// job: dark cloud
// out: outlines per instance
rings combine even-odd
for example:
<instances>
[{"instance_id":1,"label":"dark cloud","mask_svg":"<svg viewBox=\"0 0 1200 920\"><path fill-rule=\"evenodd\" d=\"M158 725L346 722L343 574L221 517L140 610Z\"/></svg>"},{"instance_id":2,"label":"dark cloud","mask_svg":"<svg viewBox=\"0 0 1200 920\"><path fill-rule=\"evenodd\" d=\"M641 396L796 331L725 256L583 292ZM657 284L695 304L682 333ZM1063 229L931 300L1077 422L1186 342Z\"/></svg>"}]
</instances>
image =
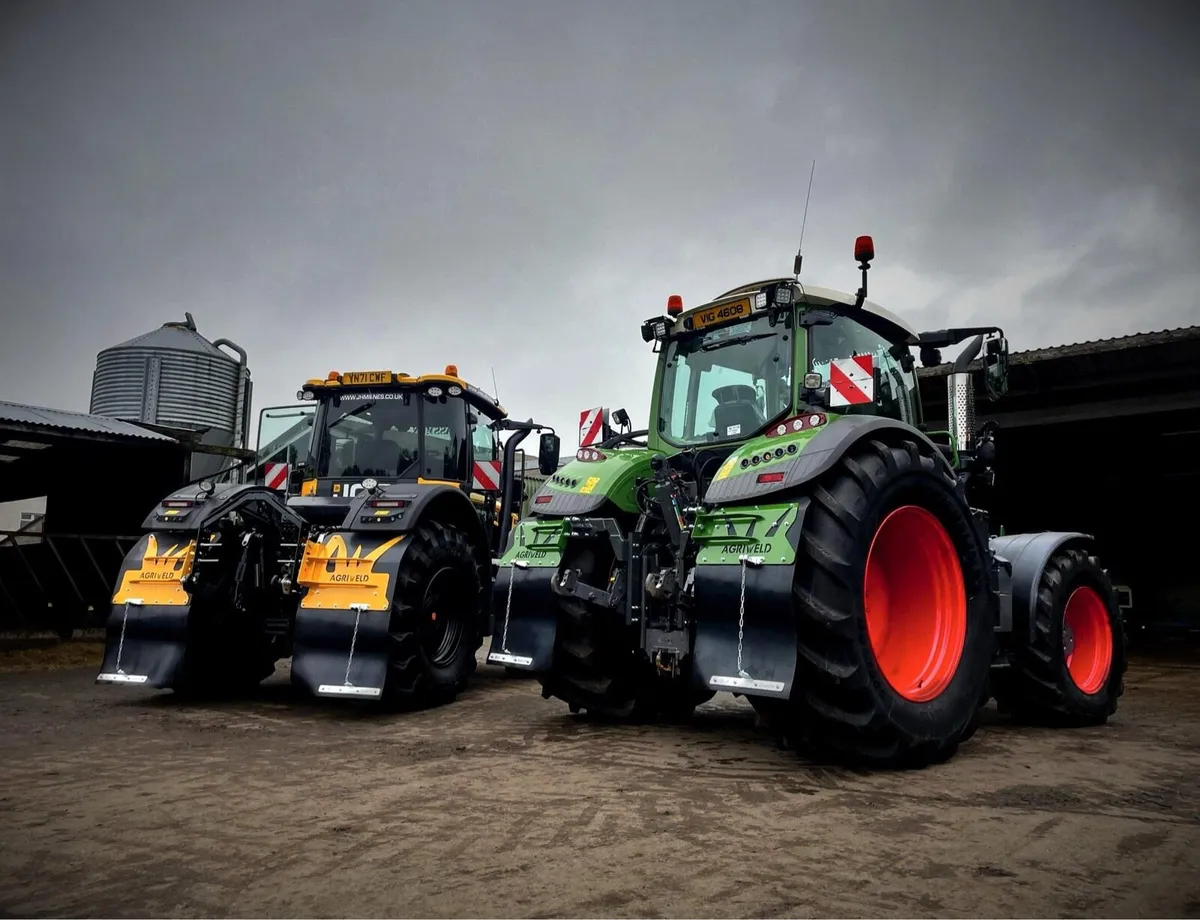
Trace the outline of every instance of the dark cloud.
<instances>
[{"instance_id":1,"label":"dark cloud","mask_svg":"<svg viewBox=\"0 0 1200 920\"><path fill-rule=\"evenodd\" d=\"M0 30L0 292L7 328L0 345L0 397L85 408L94 351L191 310L206 335L231 337L248 348L260 405L289 399L300 379L336 366L391 366L413 372L451 361L486 386L492 365L509 408L571 429L574 410L603 401L645 416L652 365L636 326L675 291L694 304L740 282L790 270L811 160L818 162L805 243L807 281L853 290L852 237L870 231L878 241L871 296L922 326L993 319L1004 323L1018 348L1197 322L1200 106L1195 5L1150 2L938 3L517 2L204 3L102 1L7 5Z\"/></svg>"}]
</instances>

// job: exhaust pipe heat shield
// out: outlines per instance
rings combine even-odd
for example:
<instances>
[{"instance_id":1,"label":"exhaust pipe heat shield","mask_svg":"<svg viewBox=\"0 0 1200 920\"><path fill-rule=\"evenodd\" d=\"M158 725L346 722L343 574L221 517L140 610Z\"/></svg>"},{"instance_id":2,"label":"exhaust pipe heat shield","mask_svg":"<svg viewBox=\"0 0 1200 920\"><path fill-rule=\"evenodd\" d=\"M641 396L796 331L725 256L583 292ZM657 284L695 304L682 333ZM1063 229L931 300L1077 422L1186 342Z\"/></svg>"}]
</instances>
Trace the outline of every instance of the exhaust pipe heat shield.
<instances>
[{"instance_id":1,"label":"exhaust pipe heat shield","mask_svg":"<svg viewBox=\"0 0 1200 920\"><path fill-rule=\"evenodd\" d=\"M389 663L389 628L396 577L407 544L403 535L370 535L342 532L322 535L306 544L297 581L306 590L296 614L292 656L292 680L317 696L368 699L381 699Z\"/></svg>"}]
</instances>

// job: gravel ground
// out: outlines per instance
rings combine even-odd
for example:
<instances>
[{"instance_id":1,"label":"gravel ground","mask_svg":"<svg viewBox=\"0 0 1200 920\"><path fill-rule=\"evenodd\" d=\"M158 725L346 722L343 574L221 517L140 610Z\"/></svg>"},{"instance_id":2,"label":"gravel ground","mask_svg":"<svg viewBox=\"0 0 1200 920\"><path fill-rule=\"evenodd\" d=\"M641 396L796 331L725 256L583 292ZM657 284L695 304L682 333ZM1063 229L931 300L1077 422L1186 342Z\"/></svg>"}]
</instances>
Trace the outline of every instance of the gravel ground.
<instances>
[{"instance_id":1,"label":"gravel ground","mask_svg":"<svg viewBox=\"0 0 1200 920\"><path fill-rule=\"evenodd\" d=\"M749 705L724 694L700 709L692 726L631 728L595 725L540 697L537 685L486 666L459 702L430 712L381 716L292 696L284 668L250 701L214 705L182 704L167 693L93 685L94 667L39 670L26 659L22 667L0 667L0 697L6 729L0 738L0 916L418 917L999 916L1200 917L1200 666L1142 659L1132 667L1122 708L1109 727L1070 731L1017 728L993 718L951 763L912 773L869 773L811 765L756 730Z\"/></svg>"}]
</instances>

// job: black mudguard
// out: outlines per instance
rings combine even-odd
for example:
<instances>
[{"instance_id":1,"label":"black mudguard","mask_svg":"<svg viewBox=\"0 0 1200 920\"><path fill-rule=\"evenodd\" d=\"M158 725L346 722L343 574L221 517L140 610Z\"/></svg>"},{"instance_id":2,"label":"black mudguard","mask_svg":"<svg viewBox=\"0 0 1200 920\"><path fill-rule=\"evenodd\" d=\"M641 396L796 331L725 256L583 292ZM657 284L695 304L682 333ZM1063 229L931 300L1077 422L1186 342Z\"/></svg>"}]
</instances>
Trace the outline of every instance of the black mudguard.
<instances>
[{"instance_id":1,"label":"black mudguard","mask_svg":"<svg viewBox=\"0 0 1200 920\"><path fill-rule=\"evenodd\" d=\"M1012 629L1015 636L1033 641L1035 623L1032 614L1037 602L1038 585L1047 564L1052 556L1063 547L1089 547L1094 539L1089 535L1076 532L1051 532L1014 534L990 538L990 547L995 555L1011 564L1012 618Z\"/></svg>"},{"instance_id":2,"label":"black mudguard","mask_svg":"<svg viewBox=\"0 0 1200 920\"><path fill-rule=\"evenodd\" d=\"M291 669L292 681L317 696L381 699L389 661L389 626L396 579L402 558L409 545L405 534L377 534L338 532L319 536L306 545L297 583L306 590L295 615Z\"/></svg>"},{"instance_id":3,"label":"black mudguard","mask_svg":"<svg viewBox=\"0 0 1200 920\"><path fill-rule=\"evenodd\" d=\"M278 491L251 484L221 484L211 494L193 484L176 491L151 510L143 524L148 531L125 557L119 574L106 627L106 648L97 683L146 685L161 688L177 686L191 634L189 623L194 596L183 580L194 571L198 538L218 519L231 512L250 507L257 516L274 520L277 525L301 532L304 522L289 509Z\"/></svg>"},{"instance_id":4,"label":"black mudguard","mask_svg":"<svg viewBox=\"0 0 1200 920\"><path fill-rule=\"evenodd\" d=\"M796 672L798 640L792 597L795 568L795 552L801 538L810 500L803 496L795 501L796 513L784 534L776 535L773 539L786 541L793 554L793 562L783 563L754 554L762 549L752 544L746 548L747 562L733 565L699 564L695 570L695 635L693 647L693 682L697 691L718 691L785 699L790 697ZM769 530L763 539L770 539Z\"/></svg>"},{"instance_id":5,"label":"black mudguard","mask_svg":"<svg viewBox=\"0 0 1200 920\"><path fill-rule=\"evenodd\" d=\"M96 683L144 685L162 689L173 686L182 666L188 638L188 622L192 596L183 588L183 578L192 571L197 544L183 535L159 532L144 535L126 556L123 562L106 625L105 654Z\"/></svg>"},{"instance_id":6,"label":"black mudguard","mask_svg":"<svg viewBox=\"0 0 1200 920\"><path fill-rule=\"evenodd\" d=\"M514 565L501 566L494 584L492 596L495 625L487 658L487 663L533 672L546 672L552 668L559 607L558 599L551 588L551 580L559 574L557 568L527 566L519 559Z\"/></svg>"},{"instance_id":7,"label":"black mudguard","mask_svg":"<svg viewBox=\"0 0 1200 920\"><path fill-rule=\"evenodd\" d=\"M479 549L481 562L489 557L482 523L464 491L445 484L400 482L384 485L377 493L359 492L351 501L340 529L307 542L297 583L307 590L296 613L293 642L292 681L318 696L381 700L389 663L389 627L397 574L410 542L408 535L426 520L438 520L460 527ZM371 502L399 503L380 508Z\"/></svg>"},{"instance_id":8,"label":"black mudguard","mask_svg":"<svg viewBox=\"0 0 1200 920\"><path fill-rule=\"evenodd\" d=\"M698 565L695 570L695 636L693 654L693 683L697 691L720 691L784 699L790 695L796 669L797 635L790 601L794 570L792 565L747 565L745 569L744 618L742 612L742 565Z\"/></svg>"}]
</instances>

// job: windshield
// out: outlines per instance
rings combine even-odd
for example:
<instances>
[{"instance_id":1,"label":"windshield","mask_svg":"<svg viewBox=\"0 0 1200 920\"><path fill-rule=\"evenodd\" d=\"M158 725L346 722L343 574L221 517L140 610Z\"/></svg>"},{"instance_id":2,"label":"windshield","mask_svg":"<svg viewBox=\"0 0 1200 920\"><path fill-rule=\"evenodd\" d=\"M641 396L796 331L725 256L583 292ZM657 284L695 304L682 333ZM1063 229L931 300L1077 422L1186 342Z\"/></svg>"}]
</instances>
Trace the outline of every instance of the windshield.
<instances>
[{"instance_id":1,"label":"windshield","mask_svg":"<svg viewBox=\"0 0 1200 920\"><path fill-rule=\"evenodd\" d=\"M460 400L446 397L433 398L411 391L342 393L325 405L321 435L318 441L317 476L335 478L368 476L391 479L428 479L464 480L467 459L466 414L464 405Z\"/></svg>"},{"instance_id":2,"label":"windshield","mask_svg":"<svg viewBox=\"0 0 1200 920\"><path fill-rule=\"evenodd\" d=\"M785 315L772 327L766 314L747 321L721 326L704 333L670 341L666 349L658 425L659 433L668 441L681 445L744 439L763 429L767 423L789 410L791 399L793 334L790 314Z\"/></svg>"},{"instance_id":3,"label":"windshield","mask_svg":"<svg viewBox=\"0 0 1200 920\"><path fill-rule=\"evenodd\" d=\"M920 421L918 414L917 383L914 371L905 371L898 360L888 353L892 342L853 319L835 314L831 324L810 326L809 349L811 372L822 375L822 385L829 385L830 364L832 360L860 355L871 355L873 367L879 369L879 394L881 405L873 402L833 407L835 412L846 414L874 414L887 416L915 424Z\"/></svg>"}]
</instances>

